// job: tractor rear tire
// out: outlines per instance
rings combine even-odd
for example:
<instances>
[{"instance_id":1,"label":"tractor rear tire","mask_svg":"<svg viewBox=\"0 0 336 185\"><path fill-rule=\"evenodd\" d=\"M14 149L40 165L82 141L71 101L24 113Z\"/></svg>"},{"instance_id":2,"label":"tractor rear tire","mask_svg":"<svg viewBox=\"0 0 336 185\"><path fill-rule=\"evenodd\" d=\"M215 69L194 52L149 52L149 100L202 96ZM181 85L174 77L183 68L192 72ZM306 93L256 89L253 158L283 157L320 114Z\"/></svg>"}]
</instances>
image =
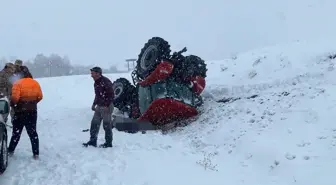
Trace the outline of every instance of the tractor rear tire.
<instances>
[{"instance_id":1,"label":"tractor rear tire","mask_svg":"<svg viewBox=\"0 0 336 185\"><path fill-rule=\"evenodd\" d=\"M185 57L185 63L187 63L189 68L192 68L187 70L189 70L193 72L192 76L200 76L204 78L206 78L207 74L207 66L204 60L199 57L195 55L190 55Z\"/></svg>"},{"instance_id":2,"label":"tractor rear tire","mask_svg":"<svg viewBox=\"0 0 336 185\"><path fill-rule=\"evenodd\" d=\"M152 73L155 69L158 64L164 59L168 59L170 56L170 46L167 41L159 37L153 37L145 44L140 53L137 60L136 73L137 75L140 79L144 79Z\"/></svg>"},{"instance_id":3,"label":"tractor rear tire","mask_svg":"<svg viewBox=\"0 0 336 185\"><path fill-rule=\"evenodd\" d=\"M206 66L205 61L203 60L199 57L195 55L189 55L184 58L184 60L174 64L174 70L172 75L177 81L182 82L189 83L190 78L192 77L199 76L205 78L206 76L207 69Z\"/></svg>"}]
</instances>

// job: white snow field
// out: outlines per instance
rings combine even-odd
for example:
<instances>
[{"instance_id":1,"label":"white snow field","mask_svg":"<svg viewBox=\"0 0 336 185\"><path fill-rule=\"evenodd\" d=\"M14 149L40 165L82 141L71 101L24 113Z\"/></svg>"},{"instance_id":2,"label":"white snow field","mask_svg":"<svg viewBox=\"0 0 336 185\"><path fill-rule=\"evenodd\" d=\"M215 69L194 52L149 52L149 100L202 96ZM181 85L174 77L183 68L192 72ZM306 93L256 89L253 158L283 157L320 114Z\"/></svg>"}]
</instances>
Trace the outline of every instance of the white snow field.
<instances>
[{"instance_id":1,"label":"white snow field","mask_svg":"<svg viewBox=\"0 0 336 185\"><path fill-rule=\"evenodd\" d=\"M40 139L40 159L36 161L32 157L30 142L24 131L15 154L10 160L8 169L0 178L0 185L226 185L238 185L242 184L253 185L335 185L336 153L336 94L336 76L334 68L335 60L328 59L328 55L336 53L336 42L329 40L317 42L300 42L261 49L238 55L236 59L208 62L209 68L206 89L204 93L205 103L198 118L190 125L164 135L156 131L145 134L128 134L114 130L114 148L105 149L95 148L83 148L81 144L89 139L89 132L83 133L82 129L89 128L93 112L89 109L93 99L93 80L89 76L79 76L38 79L44 92L44 98L39 107L38 132ZM242 97L242 99L229 103L219 103L215 102L225 97ZM99 143L104 142L104 132L101 127ZM120 75L107 75L114 81ZM244 98L255 94L259 97L249 99ZM130 78L130 74L123 74L124 77Z\"/></svg>"}]
</instances>

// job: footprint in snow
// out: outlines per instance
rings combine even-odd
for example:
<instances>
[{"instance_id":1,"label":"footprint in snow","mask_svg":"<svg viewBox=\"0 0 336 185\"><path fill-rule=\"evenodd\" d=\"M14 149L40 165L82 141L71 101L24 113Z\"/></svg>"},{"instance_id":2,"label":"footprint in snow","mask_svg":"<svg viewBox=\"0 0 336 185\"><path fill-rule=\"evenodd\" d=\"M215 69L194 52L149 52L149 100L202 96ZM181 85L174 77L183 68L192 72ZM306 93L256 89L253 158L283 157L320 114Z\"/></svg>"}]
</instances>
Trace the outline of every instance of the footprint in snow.
<instances>
[{"instance_id":1,"label":"footprint in snow","mask_svg":"<svg viewBox=\"0 0 336 185\"><path fill-rule=\"evenodd\" d=\"M293 160L297 157L295 155L288 153L286 153L285 156L288 160Z\"/></svg>"},{"instance_id":2,"label":"footprint in snow","mask_svg":"<svg viewBox=\"0 0 336 185\"><path fill-rule=\"evenodd\" d=\"M311 158L308 156L304 156L303 159L305 160L309 160Z\"/></svg>"},{"instance_id":3,"label":"footprint in snow","mask_svg":"<svg viewBox=\"0 0 336 185\"><path fill-rule=\"evenodd\" d=\"M321 140L323 139L327 139L329 137L325 136L318 136L317 138Z\"/></svg>"},{"instance_id":4,"label":"footprint in snow","mask_svg":"<svg viewBox=\"0 0 336 185\"><path fill-rule=\"evenodd\" d=\"M303 147L307 146L311 144L312 143L308 142L303 141L302 143L296 145L299 147Z\"/></svg>"},{"instance_id":5,"label":"footprint in snow","mask_svg":"<svg viewBox=\"0 0 336 185\"><path fill-rule=\"evenodd\" d=\"M254 70L252 71L248 74L249 79L250 79L254 78L257 74L258 73Z\"/></svg>"}]
</instances>

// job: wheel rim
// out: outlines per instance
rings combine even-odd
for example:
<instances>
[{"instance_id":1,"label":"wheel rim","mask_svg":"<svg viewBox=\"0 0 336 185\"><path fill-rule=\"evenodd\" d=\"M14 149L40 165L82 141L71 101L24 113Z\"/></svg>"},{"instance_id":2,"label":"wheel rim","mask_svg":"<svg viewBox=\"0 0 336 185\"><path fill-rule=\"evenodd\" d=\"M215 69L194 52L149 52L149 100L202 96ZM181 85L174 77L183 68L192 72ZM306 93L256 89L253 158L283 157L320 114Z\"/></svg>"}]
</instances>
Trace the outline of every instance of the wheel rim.
<instances>
[{"instance_id":1,"label":"wheel rim","mask_svg":"<svg viewBox=\"0 0 336 185\"><path fill-rule=\"evenodd\" d=\"M123 90L123 85L121 84L116 84L116 87L114 89L114 94L115 98L117 98L122 94Z\"/></svg>"},{"instance_id":2,"label":"wheel rim","mask_svg":"<svg viewBox=\"0 0 336 185\"><path fill-rule=\"evenodd\" d=\"M141 58L140 62L140 66L143 70L147 70L150 65L157 59L158 50L156 46L154 45L150 45L144 52Z\"/></svg>"}]
</instances>

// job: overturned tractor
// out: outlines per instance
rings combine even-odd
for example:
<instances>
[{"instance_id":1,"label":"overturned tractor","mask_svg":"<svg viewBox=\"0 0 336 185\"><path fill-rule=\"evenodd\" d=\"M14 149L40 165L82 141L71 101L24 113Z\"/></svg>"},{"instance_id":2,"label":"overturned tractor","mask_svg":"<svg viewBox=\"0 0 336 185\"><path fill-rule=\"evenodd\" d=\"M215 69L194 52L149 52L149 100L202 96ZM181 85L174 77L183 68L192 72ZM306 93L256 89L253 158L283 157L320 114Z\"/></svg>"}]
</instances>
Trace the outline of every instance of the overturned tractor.
<instances>
[{"instance_id":1,"label":"overturned tractor","mask_svg":"<svg viewBox=\"0 0 336 185\"><path fill-rule=\"evenodd\" d=\"M203 104L201 94L205 87L205 81L207 69L205 62L200 57L193 55L185 56L181 55L188 50L185 48L178 52L171 54L170 46L167 41L159 37L153 37L145 44L140 53L137 60L137 64L132 74L133 84L124 78L120 78L113 82L115 95L114 104L119 110L128 114L128 118L120 117L115 117L115 126L119 131L133 132L157 129L169 124L178 122L196 116L198 113L197 107Z\"/></svg>"}]
</instances>

